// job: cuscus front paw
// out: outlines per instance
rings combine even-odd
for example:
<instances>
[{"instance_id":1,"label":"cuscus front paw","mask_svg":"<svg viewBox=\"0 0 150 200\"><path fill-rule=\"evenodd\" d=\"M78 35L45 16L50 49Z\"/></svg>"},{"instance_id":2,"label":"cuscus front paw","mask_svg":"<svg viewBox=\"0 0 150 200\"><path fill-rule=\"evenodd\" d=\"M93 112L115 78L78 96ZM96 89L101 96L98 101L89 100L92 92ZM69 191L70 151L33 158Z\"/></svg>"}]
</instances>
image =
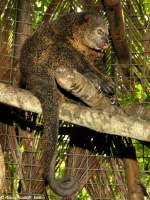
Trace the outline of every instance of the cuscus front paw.
<instances>
[{"instance_id":1,"label":"cuscus front paw","mask_svg":"<svg viewBox=\"0 0 150 200\"><path fill-rule=\"evenodd\" d=\"M115 93L115 82L110 78L106 79L101 82L101 91L106 94L110 95L114 95Z\"/></svg>"}]
</instances>

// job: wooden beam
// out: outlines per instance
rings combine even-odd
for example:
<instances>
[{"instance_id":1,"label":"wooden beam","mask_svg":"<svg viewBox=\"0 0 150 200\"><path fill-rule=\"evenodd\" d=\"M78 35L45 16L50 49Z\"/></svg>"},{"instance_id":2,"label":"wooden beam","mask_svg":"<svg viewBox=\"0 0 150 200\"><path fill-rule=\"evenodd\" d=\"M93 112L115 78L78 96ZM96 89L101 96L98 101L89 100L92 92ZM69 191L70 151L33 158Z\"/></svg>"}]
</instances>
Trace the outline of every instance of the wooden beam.
<instances>
[{"instance_id":1,"label":"wooden beam","mask_svg":"<svg viewBox=\"0 0 150 200\"><path fill-rule=\"evenodd\" d=\"M120 0L104 0L104 5L106 9L108 17L108 19L110 26L110 31L114 48L117 54L118 59L120 64L123 64L122 67L127 68L128 68L128 64L130 59L128 46L125 33L124 19L123 14L122 6L120 2Z\"/></svg>"}]
</instances>

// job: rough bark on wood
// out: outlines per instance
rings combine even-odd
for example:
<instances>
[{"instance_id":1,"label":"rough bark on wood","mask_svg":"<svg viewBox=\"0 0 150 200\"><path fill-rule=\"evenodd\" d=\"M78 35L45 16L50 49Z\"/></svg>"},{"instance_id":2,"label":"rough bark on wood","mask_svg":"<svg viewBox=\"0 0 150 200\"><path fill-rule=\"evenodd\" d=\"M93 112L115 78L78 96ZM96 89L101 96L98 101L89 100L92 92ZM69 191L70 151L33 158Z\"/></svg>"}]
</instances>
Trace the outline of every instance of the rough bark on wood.
<instances>
[{"instance_id":1,"label":"rough bark on wood","mask_svg":"<svg viewBox=\"0 0 150 200\"><path fill-rule=\"evenodd\" d=\"M0 146L0 170L1 168L0 173L0 194L2 194L4 192L5 188L5 173L6 173L4 160L4 156L1 145Z\"/></svg>"},{"instance_id":2,"label":"rough bark on wood","mask_svg":"<svg viewBox=\"0 0 150 200\"><path fill-rule=\"evenodd\" d=\"M145 118L149 120L140 119L139 116L132 116L136 113L131 113L134 111L131 111L130 116L124 110L117 107L118 106L106 104L102 101L103 105L100 109L93 109L88 107L65 102L60 104L60 119L95 130L95 131L100 132L117 135L129 137L134 138L145 141L150 141L150 131L149 118ZM41 106L39 100L28 91L18 88L13 87L2 83L0 83L0 102L20 109L37 113L42 113ZM134 108L134 104L131 108ZM139 106L137 110L141 108ZM144 112L143 114L143 119L144 118ZM130 109L127 111L130 112ZM107 97L103 97L104 99Z\"/></svg>"},{"instance_id":3,"label":"rough bark on wood","mask_svg":"<svg viewBox=\"0 0 150 200\"><path fill-rule=\"evenodd\" d=\"M32 33L32 25L31 27L32 21L32 6L30 5L34 4L30 2L25 0L19 0L17 5L18 7L16 15L16 21L14 29L15 29L14 43L13 50L13 57L12 61L13 71L11 74L11 82L12 81L17 84L18 83L20 74L19 63L18 63L20 55L21 49L22 46L24 42ZM15 76L15 80L12 80L14 78ZM29 14L30 11L30 16Z\"/></svg>"},{"instance_id":4,"label":"rough bark on wood","mask_svg":"<svg viewBox=\"0 0 150 200\"><path fill-rule=\"evenodd\" d=\"M124 22L123 15L122 6L120 0L104 0L104 5L105 5L108 16L108 19L110 27L110 31L113 43L114 48L117 54L118 59L120 64L121 64L121 68L123 68L125 73L127 74L128 72L128 64L130 59L128 46L126 38Z\"/></svg>"},{"instance_id":5,"label":"rough bark on wood","mask_svg":"<svg viewBox=\"0 0 150 200\"><path fill-rule=\"evenodd\" d=\"M149 56L150 54L150 24L149 24L146 32L144 36L143 47L144 45L144 51L145 55Z\"/></svg>"},{"instance_id":6,"label":"rough bark on wood","mask_svg":"<svg viewBox=\"0 0 150 200\"><path fill-rule=\"evenodd\" d=\"M126 176L128 188L129 200L144 200L144 196L141 185L139 173L138 163L136 159L136 154L135 150L133 146L128 146L125 152L125 156L124 160Z\"/></svg>"}]
</instances>

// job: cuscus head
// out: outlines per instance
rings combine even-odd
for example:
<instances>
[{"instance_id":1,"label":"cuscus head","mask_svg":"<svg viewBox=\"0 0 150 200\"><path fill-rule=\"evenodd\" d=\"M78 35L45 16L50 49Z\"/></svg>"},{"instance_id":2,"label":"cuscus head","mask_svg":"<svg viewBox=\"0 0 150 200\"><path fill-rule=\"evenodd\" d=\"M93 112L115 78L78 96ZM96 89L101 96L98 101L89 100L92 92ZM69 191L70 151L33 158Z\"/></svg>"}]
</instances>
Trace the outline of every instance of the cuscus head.
<instances>
[{"instance_id":1,"label":"cuscus head","mask_svg":"<svg viewBox=\"0 0 150 200\"><path fill-rule=\"evenodd\" d=\"M95 13L91 13L85 12L86 13L82 13L84 19L84 23L83 40L84 44L90 48L96 50L102 50L108 47L109 41L108 25L107 22L104 17L100 14Z\"/></svg>"}]
</instances>

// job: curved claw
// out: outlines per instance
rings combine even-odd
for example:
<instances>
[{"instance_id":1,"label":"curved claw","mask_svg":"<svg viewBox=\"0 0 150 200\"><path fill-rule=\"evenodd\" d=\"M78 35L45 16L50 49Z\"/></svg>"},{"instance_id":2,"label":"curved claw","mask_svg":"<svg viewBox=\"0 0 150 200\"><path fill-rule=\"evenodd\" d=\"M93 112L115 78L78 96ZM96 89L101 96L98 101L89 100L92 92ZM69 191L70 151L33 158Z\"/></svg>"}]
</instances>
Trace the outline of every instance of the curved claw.
<instances>
[{"instance_id":1,"label":"curved claw","mask_svg":"<svg viewBox=\"0 0 150 200\"><path fill-rule=\"evenodd\" d=\"M111 79L105 79L103 82L102 80L101 87L102 92L107 93L105 94L111 95L115 94L115 84L113 80Z\"/></svg>"}]
</instances>

